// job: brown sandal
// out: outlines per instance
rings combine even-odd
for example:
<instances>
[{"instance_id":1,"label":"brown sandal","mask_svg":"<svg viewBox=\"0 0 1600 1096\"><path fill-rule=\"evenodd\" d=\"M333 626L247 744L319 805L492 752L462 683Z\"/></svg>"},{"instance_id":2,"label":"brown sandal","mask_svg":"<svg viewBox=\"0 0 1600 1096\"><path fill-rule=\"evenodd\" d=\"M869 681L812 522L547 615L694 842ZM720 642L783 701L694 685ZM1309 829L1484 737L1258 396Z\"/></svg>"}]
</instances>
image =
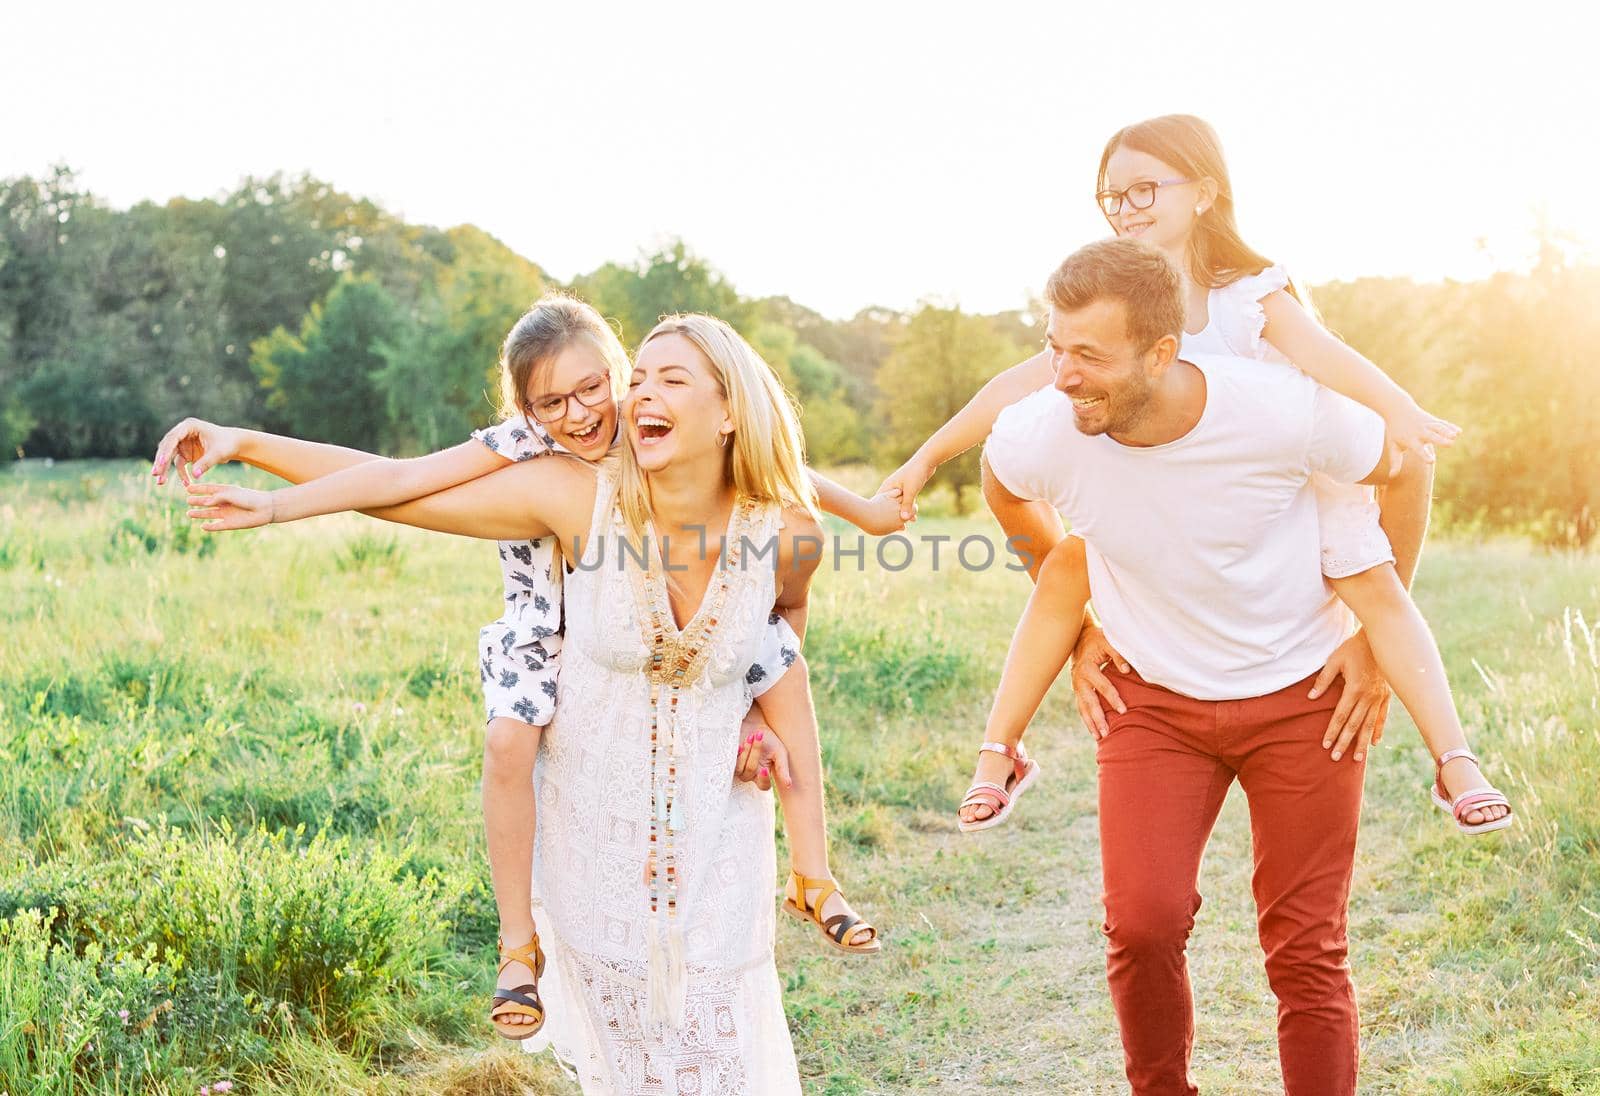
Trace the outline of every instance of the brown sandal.
<instances>
[{"instance_id":1,"label":"brown sandal","mask_svg":"<svg viewBox=\"0 0 1600 1096\"><path fill-rule=\"evenodd\" d=\"M520 947L508 949L500 942L497 975L513 962L520 962L534 972L535 982L511 988L496 988L489 1016L501 1036L513 1041L521 1041L531 1037L541 1029L545 1021L545 1010L539 995L537 981L544 974L545 958L536 931L531 940ZM514 1014L534 1018L532 1023L502 1023L501 1017Z\"/></svg>"},{"instance_id":2,"label":"brown sandal","mask_svg":"<svg viewBox=\"0 0 1600 1096\"><path fill-rule=\"evenodd\" d=\"M882 949L877 929L862 918L846 913L836 914L824 921L820 912L828 897L835 893L842 893L832 878L809 878L796 871L791 871L799 901L786 897L783 905L786 912L797 918L811 921L818 926L829 945L842 952L859 955L877 955ZM807 898L807 889L819 889L820 893L814 903ZM861 933L869 933L864 940L857 939Z\"/></svg>"}]
</instances>

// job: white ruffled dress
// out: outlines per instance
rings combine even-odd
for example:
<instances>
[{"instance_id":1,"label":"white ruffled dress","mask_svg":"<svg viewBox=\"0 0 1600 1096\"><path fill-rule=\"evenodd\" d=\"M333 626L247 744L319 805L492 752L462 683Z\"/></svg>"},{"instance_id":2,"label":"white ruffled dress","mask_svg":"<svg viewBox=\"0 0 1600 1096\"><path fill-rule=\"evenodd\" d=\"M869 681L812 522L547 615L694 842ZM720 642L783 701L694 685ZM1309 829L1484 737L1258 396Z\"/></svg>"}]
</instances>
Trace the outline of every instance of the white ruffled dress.
<instances>
[{"instance_id":1,"label":"white ruffled dress","mask_svg":"<svg viewBox=\"0 0 1600 1096\"><path fill-rule=\"evenodd\" d=\"M1392 547L1379 522L1379 511L1373 487L1336 482L1319 473L1313 479L1320 528L1322 572L1329 578L1344 578L1395 560ZM1287 288L1290 279L1281 266L1274 265L1253 276L1246 276L1226 286L1209 290L1207 302L1208 323L1199 333L1184 333L1182 349L1184 353L1224 355L1277 363L1293 368L1293 363L1262 337L1266 319L1261 301L1272 292Z\"/></svg>"}]
</instances>

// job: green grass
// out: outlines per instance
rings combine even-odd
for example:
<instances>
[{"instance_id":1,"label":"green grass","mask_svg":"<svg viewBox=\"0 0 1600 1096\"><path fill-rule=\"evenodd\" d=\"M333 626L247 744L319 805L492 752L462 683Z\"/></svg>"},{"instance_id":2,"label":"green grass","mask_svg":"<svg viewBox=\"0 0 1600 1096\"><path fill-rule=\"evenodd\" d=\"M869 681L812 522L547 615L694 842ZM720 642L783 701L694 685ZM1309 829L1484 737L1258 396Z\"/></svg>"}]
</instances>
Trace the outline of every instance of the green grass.
<instances>
[{"instance_id":1,"label":"green grass","mask_svg":"<svg viewBox=\"0 0 1600 1096\"><path fill-rule=\"evenodd\" d=\"M492 548L343 517L209 540L183 523L177 493L156 494L136 465L29 465L0 479L0 1091L185 1094L224 1078L246 1093L570 1093L557 1069L500 1044L479 1017L492 979L493 918L478 822L479 707L471 654L478 627L499 605ZM956 833L952 808L967 783L988 697L1028 584L1010 570L882 573L869 565L819 577L807 646L823 722L837 871L854 901L885 930L888 953L871 964L838 959L801 926L780 918L779 970L808 1092L1121 1092L1119 1044L1103 981L1092 748L1058 689L1029 736L1047 774L1009 826L977 837ZM1431 547L1417 593L1438 632L1475 745L1518 806L1519 824L1506 834L1465 841L1425 800L1428 758L1402 714L1372 761L1352 912L1355 970L1363 1012L1364 1092L1600 1093L1600 710L1600 558L1536 552L1520 543ZM1205 901L1190 950L1200 1011L1195 1072L1208 1092L1279 1091L1271 1003L1253 935L1247 821L1238 795L1226 806L1202 874ZM914 533L993 532L987 518L926 517Z\"/></svg>"}]
</instances>

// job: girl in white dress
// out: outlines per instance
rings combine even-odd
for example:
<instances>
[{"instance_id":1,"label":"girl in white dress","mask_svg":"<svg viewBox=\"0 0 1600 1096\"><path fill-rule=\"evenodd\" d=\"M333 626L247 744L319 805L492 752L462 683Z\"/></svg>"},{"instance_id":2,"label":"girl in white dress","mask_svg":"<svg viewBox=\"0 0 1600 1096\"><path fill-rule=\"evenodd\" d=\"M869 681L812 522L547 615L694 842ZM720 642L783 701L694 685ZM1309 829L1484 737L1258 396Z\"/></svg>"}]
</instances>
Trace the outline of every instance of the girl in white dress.
<instances>
[{"instance_id":1,"label":"girl in white dress","mask_svg":"<svg viewBox=\"0 0 1600 1096\"><path fill-rule=\"evenodd\" d=\"M1380 369L1319 325L1284 271L1242 243L1235 222L1231 187L1219 140L1208 124L1194 116L1172 114L1127 127L1110 138L1100 161L1097 199L1115 234L1141 238L1167 253L1186 281L1188 318L1181 353L1245 357L1297 367L1324 385L1371 408L1384 417L1390 437L1420 463L1432 463L1434 446L1451 445L1459 429L1427 413ZM1418 727L1437 765L1430 797L1469 835L1510 825L1511 805L1485 781L1467 744L1433 635L1407 592L1415 558L1400 575L1373 489L1318 478L1315 482L1324 574L1363 627L1354 643L1364 643ZM1022 732L1078 639L1089 590L1081 540L1062 537L1059 520L1043 505L1000 517L1007 533L1048 549L1032 566L1039 585L1013 643L1001 689L989 718L974 782L959 811L962 830L986 829L1002 822L1039 770L1020 748ZM1004 408L1053 381L1056 361L1048 350L998 376L884 483L900 490L906 519L919 490L940 464L983 440ZM1384 706L1350 698L1356 706L1323 743L1336 761L1349 750L1358 763L1381 731ZM1123 660L1092 627L1078 655L1080 669ZM1097 696L1080 694L1080 711L1097 735L1105 730ZM1108 703L1121 703L1108 679L1092 674ZM1326 670L1317 691L1331 684Z\"/></svg>"},{"instance_id":2,"label":"girl in white dress","mask_svg":"<svg viewBox=\"0 0 1600 1096\"><path fill-rule=\"evenodd\" d=\"M435 529L502 541L556 537L577 567L570 580L561 692L546 737L536 883L551 905L549 940L559 973L552 1008L560 1046L578 1067L586 1091L629 1093L798 1093L798 1078L772 956L772 820L769 800L731 778L750 692L746 673L775 609L802 636L818 528L814 487L804 471L796 416L774 374L732 329L708 316L664 320L641 347L622 415L628 447L599 467L561 458L526 461L408 504L403 518ZM299 516L305 500L280 508L263 492L193 483L191 512L213 530L250 527L274 516ZM693 551L704 529L728 529L727 553Z\"/></svg>"}]
</instances>

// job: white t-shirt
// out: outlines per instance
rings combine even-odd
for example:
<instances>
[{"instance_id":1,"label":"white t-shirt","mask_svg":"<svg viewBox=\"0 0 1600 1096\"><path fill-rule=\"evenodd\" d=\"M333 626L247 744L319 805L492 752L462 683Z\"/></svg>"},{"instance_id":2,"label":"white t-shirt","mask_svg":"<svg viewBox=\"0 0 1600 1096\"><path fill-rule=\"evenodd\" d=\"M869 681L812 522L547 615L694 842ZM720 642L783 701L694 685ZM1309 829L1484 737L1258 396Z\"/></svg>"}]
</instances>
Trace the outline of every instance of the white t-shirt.
<instances>
[{"instance_id":1,"label":"white t-shirt","mask_svg":"<svg viewBox=\"0 0 1600 1096\"><path fill-rule=\"evenodd\" d=\"M1375 413L1282 366L1245 359L1186 355L1206 378L1206 402L1197 425L1176 441L1149 447L1128 447L1105 435L1087 436L1077 431L1070 399L1053 388L1042 389L1000 413L984 450L993 473L1018 498L1049 500L1086 543L1090 593L1110 641L1145 679L1186 696L1207 700L1242 699L1274 692L1317 671L1348 633L1349 619L1321 572L1319 526L1309 477L1316 471L1347 483L1370 475L1383 452L1384 425Z\"/></svg>"}]
</instances>

